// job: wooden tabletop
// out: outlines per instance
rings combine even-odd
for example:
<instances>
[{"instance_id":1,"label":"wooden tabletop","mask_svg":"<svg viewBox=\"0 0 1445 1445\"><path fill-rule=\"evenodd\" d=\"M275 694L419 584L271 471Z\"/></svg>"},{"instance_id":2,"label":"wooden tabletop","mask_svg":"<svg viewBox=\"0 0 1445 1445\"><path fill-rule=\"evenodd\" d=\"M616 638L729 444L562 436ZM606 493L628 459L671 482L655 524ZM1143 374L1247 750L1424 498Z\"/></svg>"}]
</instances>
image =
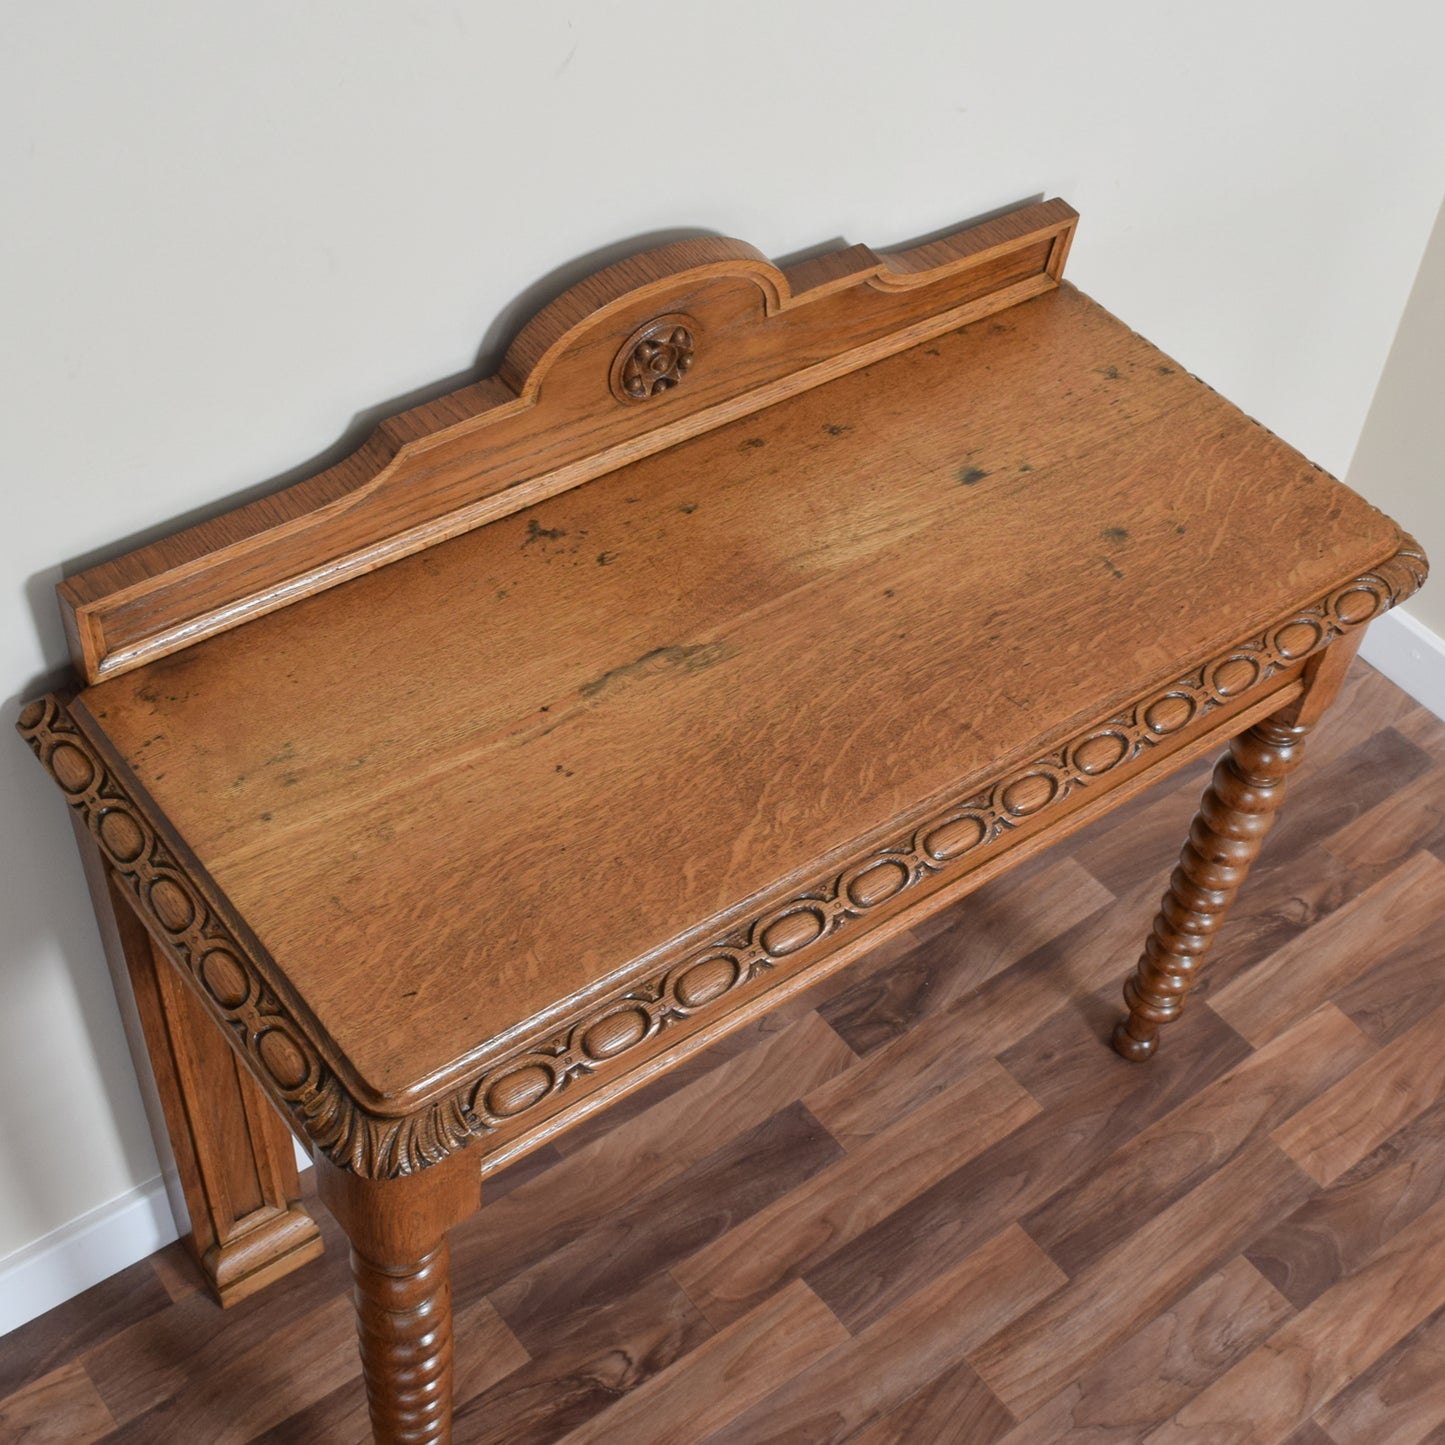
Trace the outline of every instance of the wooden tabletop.
<instances>
[{"instance_id":1,"label":"wooden tabletop","mask_svg":"<svg viewBox=\"0 0 1445 1445\"><path fill-rule=\"evenodd\" d=\"M665 952L725 928L814 864L851 856L881 831L1103 717L1390 558L1402 544L1398 528L1067 284L643 459L575 489L85 690L71 710L108 743L275 962L305 1019L361 1090L401 1108Z\"/></svg>"}]
</instances>

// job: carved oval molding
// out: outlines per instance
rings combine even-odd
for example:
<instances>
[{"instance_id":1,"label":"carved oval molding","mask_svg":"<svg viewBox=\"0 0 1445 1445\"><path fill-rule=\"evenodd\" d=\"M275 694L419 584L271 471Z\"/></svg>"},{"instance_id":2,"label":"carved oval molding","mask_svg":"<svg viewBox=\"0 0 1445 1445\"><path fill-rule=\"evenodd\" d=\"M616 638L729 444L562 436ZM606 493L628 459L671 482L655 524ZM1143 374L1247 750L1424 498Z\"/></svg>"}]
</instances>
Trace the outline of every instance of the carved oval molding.
<instances>
[{"instance_id":1,"label":"carved oval molding","mask_svg":"<svg viewBox=\"0 0 1445 1445\"><path fill-rule=\"evenodd\" d=\"M656 318L630 336L614 359L610 376L612 393L621 401L634 403L647 401L677 387L692 367L696 343L696 322L686 315L675 313Z\"/></svg>"}]
</instances>

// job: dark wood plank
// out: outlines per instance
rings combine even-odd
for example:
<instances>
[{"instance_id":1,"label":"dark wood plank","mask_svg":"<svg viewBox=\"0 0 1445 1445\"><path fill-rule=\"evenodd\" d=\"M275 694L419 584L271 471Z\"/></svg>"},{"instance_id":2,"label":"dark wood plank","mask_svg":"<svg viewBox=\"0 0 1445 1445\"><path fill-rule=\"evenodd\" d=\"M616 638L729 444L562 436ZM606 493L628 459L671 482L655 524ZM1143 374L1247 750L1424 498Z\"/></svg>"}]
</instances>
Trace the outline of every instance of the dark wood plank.
<instances>
[{"instance_id":1,"label":"dark wood plank","mask_svg":"<svg viewBox=\"0 0 1445 1445\"><path fill-rule=\"evenodd\" d=\"M608 1213L595 1208L592 1221L558 1249L490 1293L500 1313L529 1351L539 1348L558 1324L580 1308L614 1299L708 1243L840 1157L841 1148L801 1105L792 1105L657 1188Z\"/></svg>"},{"instance_id":2,"label":"dark wood plank","mask_svg":"<svg viewBox=\"0 0 1445 1445\"><path fill-rule=\"evenodd\" d=\"M80 1363L73 1360L33 1380L0 1402L0 1439L11 1445L88 1445L113 1436L115 1422Z\"/></svg>"},{"instance_id":3,"label":"dark wood plank","mask_svg":"<svg viewBox=\"0 0 1445 1445\"><path fill-rule=\"evenodd\" d=\"M1445 1010L1442 1006L1353 1069L1351 1077L1338 1081L1273 1131L1273 1137L1283 1150L1320 1184L1326 1186L1439 1099L1445 1089Z\"/></svg>"},{"instance_id":4,"label":"dark wood plank","mask_svg":"<svg viewBox=\"0 0 1445 1445\"><path fill-rule=\"evenodd\" d=\"M576 1445L606 1445L625 1440L631 1445L672 1445L676 1442L700 1440L768 1394L781 1381L807 1377L811 1365L830 1347L848 1339L847 1332L800 1280L794 1282L708 1340L684 1358L566 1437Z\"/></svg>"},{"instance_id":5,"label":"dark wood plank","mask_svg":"<svg viewBox=\"0 0 1445 1445\"><path fill-rule=\"evenodd\" d=\"M0 1347L0 1400L137 1324L163 1313L172 1300L148 1261L142 1261L119 1272L5 1336Z\"/></svg>"},{"instance_id":6,"label":"dark wood plank","mask_svg":"<svg viewBox=\"0 0 1445 1445\"><path fill-rule=\"evenodd\" d=\"M660 1100L644 1114L619 1122L612 1134L564 1157L556 1166L493 1203L483 1189L483 1230L462 1234L453 1250L453 1300L462 1305L516 1277L597 1224L599 1199L613 1212L657 1191L706 1158L762 1126L812 1088L840 1072L855 1057L816 1013L809 1012L788 1028Z\"/></svg>"},{"instance_id":7,"label":"dark wood plank","mask_svg":"<svg viewBox=\"0 0 1445 1445\"><path fill-rule=\"evenodd\" d=\"M1026 1035L1078 995L1120 980L1120 959L1136 948L1141 930L1147 923L1147 904L1141 894L1105 907L1065 930L977 988L880 1047L838 1079L810 1094L808 1104L839 1140L848 1146L883 1131L973 1068Z\"/></svg>"},{"instance_id":8,"label":"dark wood plank","mask_svg":"<svg viewBox=\"0 0 1445 1445\"><path fill-rule=\"evenodd\" d=\"M991 1445L1007 1433L1014 1419L966 1362L961 1361L949 1367L868 1428L850 1438L850 1445L910 1445L925 1440L932 1445Z\"/></svg>"},{"instance_id":9,"label":"dark wood plank","mask_svg":"<svg viewBox=\"0 0 1445 1445\"><path fill-rule=\"evenodd\" d=\"M678 1361L686 1358L716 1333L666 1273L655 1276L616 1299L580 1308L538 1344L529 1362L478 1393L459 1396L455 1430L458 1441L473 1445L544 1445L581 1426Z\"/></svg>"},{"instance_id":10,"label":"dark wood plank","mask_svg":"<svg viewBox=\"0 0 1445 1445\"><path fill-rule=\"evenodd\" d=\"M1249 1245L1248 1257L1297 1308L1302 1308L1380 1249L1394 1232L1406 1226L1445 1195L1445 1104L1438 1104L1423 1113L1351 1169Z\"/></svg>"},{"instance_id":11,"label":"dark wood plank","mask_svg":"<svg viewBox=\"0 0 1445 1445\"><path fill-rule=\"evenodd\" d=\"M1136 1321L1168 1309L1203 1278L1221 1267L1254 1235L1272 1223L1310 1193L1311 1183L1267 1138L1242 1151L1185 1196L1156 1215L1126 1241L1071 1278L1065 1286L967 1356L982 1378L1016 1416L1026 1417L1134 1332Z\"/></svg>"},{"instance_id":12,"label":"dark wood plank","mask_svg":"<svg viewBox=\"0 0 1445 1445\"><path fill-rule=\"evenodd\" d=\"M778 1287L802 1273L1037 1114L1040 1105L995 1062L990 1061L939 1094L886 1133L861 1143L856 1149L673 1268L674 1275L700 1309L717 1326L731 1321Z\"/></svg>"},{"instance_id":13,"label":"dark wood plank","mask_svg":"<svg viewBox=\"0 0 1445 1445\"><path fill-rule=\"evenodd\" d=\"M1393 947L1432 926L1437 916L1437 899L1445 885L1445 865L1428 853L1415 855L1313 928L1276 950L1266 961L1211 993L1210 1005L1257 1047L1321 1004L1378 960L1377 941L1387 938ZM1316 962L1306 969L1301 962L1307 955Z\"/></svg>"},{"instance_id":14,"label":"dark wood plank","mask_svg":"<svg viewBox=\"0 0 1445 1445\"><path fill-rule=\"evenodd\" d=\"M1332 1001L1378 1044L1388 1043L1445 1003L1445 970L1440 967L1439 934L1429 928L1409 939L1335 994Z\"/></svg>"},{"instance_id":15,"label":"dark wood plank","mask_svg":"<svg viewBox=\"0 0 1445 1445\"><path fill-rule=\"evenodd\" d=\"M1064 856L1026 877L1008 874L980 891L953 927L932 934L885 972L874 972L847 990L837 992L819 1009L821 1014L858 1055L865 1056L914 1028L920 1020L945 1009L1027 954L1051 942L1071 925L1113 903L1113 896L1070 858Z\"/></svg>"}]
</instances>

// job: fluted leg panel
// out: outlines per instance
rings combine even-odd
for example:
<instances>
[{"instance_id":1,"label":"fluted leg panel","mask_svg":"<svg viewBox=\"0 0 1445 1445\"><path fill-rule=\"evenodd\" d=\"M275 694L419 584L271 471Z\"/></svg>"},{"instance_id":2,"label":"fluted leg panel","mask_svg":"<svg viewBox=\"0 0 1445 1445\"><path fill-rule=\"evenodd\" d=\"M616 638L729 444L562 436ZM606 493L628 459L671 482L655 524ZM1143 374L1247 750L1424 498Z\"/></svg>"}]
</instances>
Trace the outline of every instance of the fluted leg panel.
<instances>
[{"instance_id":1,"label":"fluted leg panel","mask_svg":"<svg viewBox=\"0 0 1445 1445\"><path fill-rule=\"evenodd\" d=\"M437 1445L450 1439L453 1344L448 1247L444 1239L440 1246L411 1266L384 1265L369 1260L354 1248L351 1253L362 1361L376 1441L393 1445Z\"/></svg>"},{"instance_id":2,"label":"fluted leg panel","mask_svg":"<svg viewBox=\"0 0 1445 1445\"><path fill-rule=\"evenodd\" d=\"M1123 1057L1140 1062L1157 1049L1159 1029L1179 1016L1213 940L1253 862L1282 799L1287 776L1299 764L1307 728L1270 718L1259 722L1231 742L1229 751L1216 766L1141 958L1123 993L1130 1012L1116 1027L1112 1044Z\"/></svg>"}]
</instances>

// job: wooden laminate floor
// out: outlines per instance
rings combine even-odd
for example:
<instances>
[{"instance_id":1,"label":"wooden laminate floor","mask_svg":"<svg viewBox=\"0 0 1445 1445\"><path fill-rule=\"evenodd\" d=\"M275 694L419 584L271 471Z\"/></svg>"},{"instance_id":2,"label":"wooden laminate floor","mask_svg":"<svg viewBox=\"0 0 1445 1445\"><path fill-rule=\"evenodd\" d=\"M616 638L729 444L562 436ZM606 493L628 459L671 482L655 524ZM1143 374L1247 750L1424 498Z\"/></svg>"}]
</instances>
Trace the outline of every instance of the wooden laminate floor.
<instances>
[{"instance_id":1,"label":"wooden laminate floor","mask_svg":"<svg viewBox=\"0 0 1445 1445\"><path fill-rule=\"evenodd\" d=\"M1150 1065L1127 1065L1105 1047L1122 980L1137 952L1208 770L1201 764L873 955L497 1180L480 1215L453 1235L460 1442L883 1442L1389 1445L1445 1439L1445 726L1360 663L1322 729L1218 947L1206 988ZM174 1245L0 1341L0 1441L88 1443L357 1442L367 1438L342 1240L325 1214L327 1256L225 1314L203 1297Z\"/></svg>"}]
</instances>

